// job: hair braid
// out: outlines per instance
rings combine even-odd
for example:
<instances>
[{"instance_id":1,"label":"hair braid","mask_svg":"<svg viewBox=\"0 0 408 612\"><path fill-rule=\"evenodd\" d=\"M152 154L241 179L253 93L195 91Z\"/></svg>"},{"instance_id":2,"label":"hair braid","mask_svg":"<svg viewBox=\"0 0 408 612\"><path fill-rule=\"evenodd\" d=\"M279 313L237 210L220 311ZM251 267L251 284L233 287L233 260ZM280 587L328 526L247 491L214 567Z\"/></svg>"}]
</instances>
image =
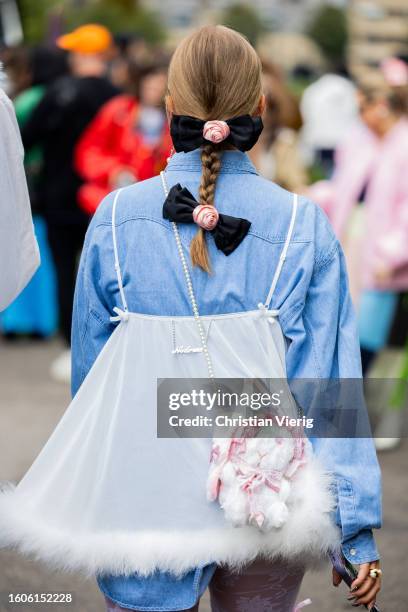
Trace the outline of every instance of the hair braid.
<instances>
[{"instance_id":1,"label":"hair braid","mask_svg":"<svg viewBox=\"0 0 408 612\"><path fill-rule=\"evenodd\" d=\"M221 165L221 161L220 157L221 153L217 145L209 144L203 147L201 154L202 168L201 182L199 190L200 204L207 204L214 205L215 188L217 179ZM199 228L197 233L191 242L190 247L190 254L193 265L199 267L209 273L211 269L208 252L205 233L203 229Z\"/></svg>"}]
</instances>

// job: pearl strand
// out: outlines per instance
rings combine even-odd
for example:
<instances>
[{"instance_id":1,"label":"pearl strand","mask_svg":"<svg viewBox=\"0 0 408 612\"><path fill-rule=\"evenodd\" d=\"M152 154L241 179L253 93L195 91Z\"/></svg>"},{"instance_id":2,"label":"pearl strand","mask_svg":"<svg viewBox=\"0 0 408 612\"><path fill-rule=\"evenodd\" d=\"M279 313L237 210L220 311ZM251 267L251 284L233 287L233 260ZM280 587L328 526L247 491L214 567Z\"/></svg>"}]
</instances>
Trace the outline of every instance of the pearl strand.
<instances>
[{"instance_id":1,"label":"pearl strand","mask_svg":"<svg viewBox=\"0 0 408 612\"><path fill-rule=\"evenodd\" d=\"M175 237L176 244L186 281L189 296L193 312L193 315L196 322L199 333L204 356L206 360L209 378L214 378L214 374L211 357L209 353L206 339L195 296L190 273L188 267L184 253L177 224L171 221ZM168 196L168 188L163 170L160 174L165 195Z\"/></svg>"}]
</instances>

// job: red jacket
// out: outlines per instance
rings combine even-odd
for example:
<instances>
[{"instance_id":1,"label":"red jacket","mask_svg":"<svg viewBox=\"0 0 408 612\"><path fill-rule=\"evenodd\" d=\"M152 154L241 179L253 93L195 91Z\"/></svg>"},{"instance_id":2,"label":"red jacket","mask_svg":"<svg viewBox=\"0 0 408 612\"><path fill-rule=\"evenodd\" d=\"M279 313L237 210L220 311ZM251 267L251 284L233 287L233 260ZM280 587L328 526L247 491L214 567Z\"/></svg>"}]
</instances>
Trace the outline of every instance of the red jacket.
<instances>
[{"instance_id":1,"label":"red jacket","mask_svg":"<svg viewBox=\"0 0 408 612\"><path fill-rule=\"evenodd\" d=\"M144 180L158 174L165 167L172 145L167 123L164 125L162 137L157 145L152 145L144 142L142 134L137 130L137 117L140 106L134 97L127 95L121 95L115 97L103 106L84 132L76 147L75 158L75 165L78 172L83 178L85 182L79 190L78 201L81 207L88 213L93 214L101 201L115 186L115 178L122 172L129 172L133 174L136 180Z\"/></svg>"}]
</instances>

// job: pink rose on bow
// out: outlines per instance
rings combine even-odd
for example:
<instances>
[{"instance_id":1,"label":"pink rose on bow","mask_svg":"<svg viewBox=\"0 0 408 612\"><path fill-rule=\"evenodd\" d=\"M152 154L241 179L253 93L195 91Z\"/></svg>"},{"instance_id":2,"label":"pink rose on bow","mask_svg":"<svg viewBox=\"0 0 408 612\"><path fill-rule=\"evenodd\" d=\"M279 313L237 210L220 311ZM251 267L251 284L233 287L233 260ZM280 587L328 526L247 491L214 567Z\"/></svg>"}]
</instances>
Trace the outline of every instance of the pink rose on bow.
<instances>
[{"instance_id":1,"label":"pink rose on bow","mask_svg":"<svg viewBox=\"0 0 408 612\"><path fill-rule=\"evenodd\" d=\"M193 211L193 218L194 222L205 230L211 231L217 225L219 218L219 214L216 208L211 205L206 204L196 206Z\"/></svg>"},{"instance_id":2,"label":"pink rose on bow","mask_svg":"<svg viewBox=\"0 0 408 612\"><path fill-rule=\"evenodd\" d=\"M230 129L228 125L225 121L219 120L210 120L205 123L203 129L203 138L215 144L220 143L228 137L230 133Z\"/></svg>"}]
</instances>

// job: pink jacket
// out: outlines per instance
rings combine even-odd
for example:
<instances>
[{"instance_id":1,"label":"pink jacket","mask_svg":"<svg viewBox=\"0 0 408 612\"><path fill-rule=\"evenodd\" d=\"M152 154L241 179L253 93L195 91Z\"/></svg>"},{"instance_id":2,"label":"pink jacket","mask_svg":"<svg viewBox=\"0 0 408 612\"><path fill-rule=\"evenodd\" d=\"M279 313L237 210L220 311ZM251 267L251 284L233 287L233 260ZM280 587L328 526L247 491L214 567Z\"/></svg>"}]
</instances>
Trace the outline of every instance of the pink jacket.
<instances>
[{"instance_id":1,"label":"pink jacket","mask_svg":"<svg viewBox=\"0 0 408 612\"><path fill-rule=\"evenodd\" d=\"M324 208L330 219L337 235L341 240L344 235L350 215L366 185L365 198L366 224L361 257L362 283L364 288L372 288L398 290L408 290L408 120L402 117L383 139L379 139L365 126L359 125L353 130L336 153L336 164L333 178L329 181L322 181L309 188L309 195ZM391 278L380 283L375 277L375 271L382 266L393 271Z\"/></svg>"}]
</instances>

